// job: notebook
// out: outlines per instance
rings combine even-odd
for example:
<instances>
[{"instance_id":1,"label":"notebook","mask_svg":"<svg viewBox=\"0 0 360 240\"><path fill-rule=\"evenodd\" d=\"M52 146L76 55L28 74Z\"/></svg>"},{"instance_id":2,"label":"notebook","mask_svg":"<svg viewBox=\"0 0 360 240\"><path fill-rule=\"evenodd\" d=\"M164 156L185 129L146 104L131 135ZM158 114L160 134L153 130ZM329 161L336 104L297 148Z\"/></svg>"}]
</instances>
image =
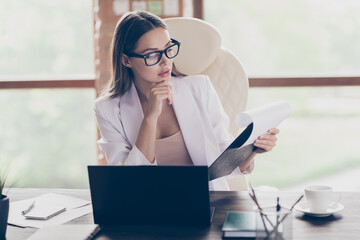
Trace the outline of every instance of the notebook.
<instances>
[{"instance_id":1,"label":"notebook","mask_svg":"<svg viewBox=\"0 0 360 240\"><path fill-rule=\"evenodd\" d=\"M253 238L260 239L266 238L266 232L264 227L263 222L258 222L261 220L257 217L259 213L252 211L247 211L245 212L227 212L222 230L223 232L223 237L230 238L234 237L235 238L245 238L249 239ZM268 230L272 230L272 227L268 221L264 221ZM273 219L270 217L271 221Z\"/></svg>"},{"instance_id":2,"label":"notebook","mask_svg":"<svg viewBox=\"0 0 360 240\"><path fill-rule=\"evenodd\" d=\"M116 225L210 225L212 216L214 209L210 209L210 205L208 181L208 170L207 166L88 166L94 221L102 227Z\"/></svg>"},{"instance_id":3,"label":"notebook","mask_svg":"<svg viewBox=\"0 0 360 240\"><path fill-rule=\"evenodd\" d=\"M256 236L256 212L228 212L225 218L224 224L222 229L224 238L225 237L232 237L241 238L239 237L248 238L255 238Z\"/></svg>"},{"instance_id":4,"label":"notebook","mask_svg":"<svg viewBox=\"0 0 360 240\"><path fill-rule=\"evenodd\" d=\"M47 207L42 207L40 204L36 203L35 203L33 208L28 212L25 214L24 215L26 219L42 220L46 220L59 214L65 211L66 211L66 207L63 205L56 205L56 204L45 206Z\"/></svg>"},{"instance_id":5,"label":"notebook","mask_svg":"<svg viewBox=\"0 0 360 240\"><path fill-rule=\"evenodd\" d=\"M89 240L93 239L95 235L99 232L100 228L98 225L92 224L85 225L81 225L75 224L77 225L59 225L47 226L37 230L34 234L30 236L27 240L65 240L63 239L70 240Z\"/></svg>"}]
</instances>

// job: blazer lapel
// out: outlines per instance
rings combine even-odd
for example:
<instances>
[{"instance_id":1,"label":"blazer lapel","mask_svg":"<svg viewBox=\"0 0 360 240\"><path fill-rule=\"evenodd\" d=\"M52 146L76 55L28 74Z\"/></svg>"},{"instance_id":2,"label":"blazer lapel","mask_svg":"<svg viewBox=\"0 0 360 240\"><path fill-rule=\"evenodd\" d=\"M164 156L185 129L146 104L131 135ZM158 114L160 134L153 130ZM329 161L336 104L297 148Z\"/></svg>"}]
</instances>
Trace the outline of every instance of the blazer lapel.
<instances>
[{"instance_id":1,"label":"blazer lapel","mask_svg":"<svg viewBox=\"0 0 360 240\"><path fill-rule=\"evenodd\" d=\"M200 114L196 108L197 104L189 89L177 89L177 84L173 83L174 92L173 107L183 136L185 144L195 166L196 165L208 165L205 144L204 132L201 120ZM131 89L122 96L120 100L120 112L123 125L127 137L132 146L134 146L136 142L140 127L144 117L140 101L134 84L133 83Z\"/></svg>"},{"instance_id":2,"label":"blazer lapel","mask_svg":"<svg viewBox=\"0 0 360 240\"><path fill-rule=\"evenodd\" d=\"M184 140L186 146L194 165L208 165L206 158L205 145L204 141L203 128L201 124L201 118L196 108L197 105L193 97L190 93L191 89L183 89L180 91L176 88L178 84L173 84L174 92L173 106Z\"/></svg>"},{"instance_id":3,"label":"blazer lapel","mask_svg":"<svg viewBox=\"0 0 360 240\"><path fill-rule=\"evenodd\" d=\"M123 95L120 100L120 112L126 135L132 146L134 146L136 142L140 127L144 117L143 112L139 98L134 84L132 84L130 90Z\"/></svg>"}]
</instances>

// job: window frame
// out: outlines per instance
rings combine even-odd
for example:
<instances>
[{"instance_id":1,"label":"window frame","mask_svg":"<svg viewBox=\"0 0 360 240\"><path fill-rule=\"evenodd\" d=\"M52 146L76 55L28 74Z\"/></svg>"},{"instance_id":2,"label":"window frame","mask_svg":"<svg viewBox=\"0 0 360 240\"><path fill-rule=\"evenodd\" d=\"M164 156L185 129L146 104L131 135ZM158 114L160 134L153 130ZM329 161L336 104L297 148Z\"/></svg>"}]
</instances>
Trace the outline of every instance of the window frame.
<instances>
[{"instance_id":1,"label":"window frame","mask_svg":"<svg viewBox=\"0 0 360 240\"><path fill-rule=\"evenodd\" d=\"M40 80L26 79L8 80L4 80L0 81L0 90L9 89L39 89L73 88L95 88L95 86L96 80L94 76L93 78L78 78L56 79L52 80L46 79Z\"/></svg>"},{"instance_id":2,"label":"window frame","mask_svg":"<svg viewBox=\"0 0 360 240\"><path fill-rule=\"evenodd\" d=\"M249 77L249 87L313 87L336 86L360 86L360 77L354 76L340 76L336 77ZM96 90L100 90L96 87L98 86L97 81L95 77L91 78L79 78L48 80L31 80L27 79L11 80L6 80L0 81L0 90L11 89L39 89L74 88L93 88Z\"/></svg>"}]
</instances>

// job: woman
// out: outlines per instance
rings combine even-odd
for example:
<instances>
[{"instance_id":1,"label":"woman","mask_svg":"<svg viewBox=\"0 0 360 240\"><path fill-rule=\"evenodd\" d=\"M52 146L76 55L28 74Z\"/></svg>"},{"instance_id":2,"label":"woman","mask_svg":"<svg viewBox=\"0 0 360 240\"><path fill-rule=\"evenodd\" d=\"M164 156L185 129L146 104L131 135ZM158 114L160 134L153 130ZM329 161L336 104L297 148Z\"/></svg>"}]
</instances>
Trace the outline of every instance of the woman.
<instances>
[{"instance_id":1,"label":"woman","mask_svg":"<svg viewBox=\"0 0 360 240\"><path fill-rule=\"evenodd\" d=\"M216 93L207 76L185 76L177 71L172 61L177 55L180 48L180 43L170 37L165 23L159 18L151 13L136 11L124 15L119 21L115 30L112 45L112 78L103 92L103 96L95 101L95 111L102 138L99 142L103 149L107 160L109 164L130 165L210 165L233 140L228 131L229 122ZM253 144L264 151L270 151L275 146L278 129L271 129L269 133L262 136ZM253 162L256 152L249 157L231 174L239 174L251 172L254 166ZM210 181L210 190L230 190L225 177Z\"/></svg>"}]
</instances>

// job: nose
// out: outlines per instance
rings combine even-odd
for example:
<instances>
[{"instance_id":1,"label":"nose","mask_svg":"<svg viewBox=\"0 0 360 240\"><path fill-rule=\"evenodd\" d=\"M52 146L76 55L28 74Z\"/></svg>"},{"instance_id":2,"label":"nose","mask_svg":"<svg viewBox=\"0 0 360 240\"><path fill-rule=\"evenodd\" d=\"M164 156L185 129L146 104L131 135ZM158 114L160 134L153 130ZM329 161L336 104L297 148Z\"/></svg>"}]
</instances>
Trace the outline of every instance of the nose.
<instances>
[{"instance_id":1,"label":"nose","mask_svg":"<svg viewBox=\"0 0 360 240\"><path fill-rule=\"evenodd\" d=\"M163 53L162 57L159 64L162 66L170 65L168 64L171 63L172 63L173 59L166 58L168 57Z\"/></svg>"}]
</instances>

